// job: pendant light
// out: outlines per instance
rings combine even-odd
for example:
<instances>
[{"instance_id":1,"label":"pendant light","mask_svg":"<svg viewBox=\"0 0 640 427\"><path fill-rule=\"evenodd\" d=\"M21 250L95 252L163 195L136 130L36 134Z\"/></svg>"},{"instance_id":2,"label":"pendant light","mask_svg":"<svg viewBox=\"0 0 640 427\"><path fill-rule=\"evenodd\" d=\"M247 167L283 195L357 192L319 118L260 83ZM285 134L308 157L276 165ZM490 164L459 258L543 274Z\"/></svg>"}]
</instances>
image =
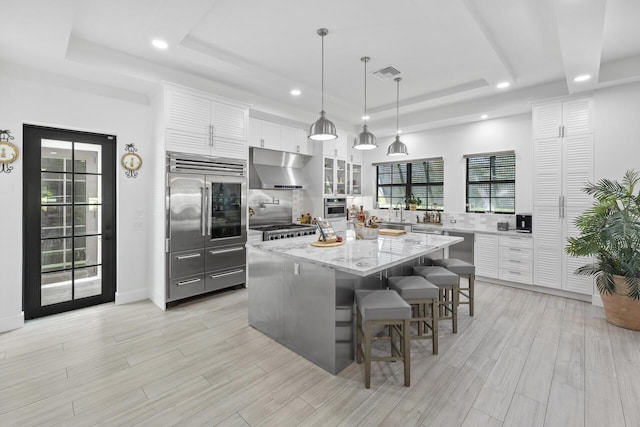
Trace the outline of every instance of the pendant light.
<instances>
[{"instance_id":1,"label":"pendant light","mask_svg":"<svg viewBox=\"0 0 640 427\"><path fill-rule=\"evenodd\" d=\"M366 93L366 80L367 76L366 67L368 61L369 63L370 58L365 56L360 59L364 64L364 105L363 126L363 130L358 136L354 142L353 148L360 150L369 150L374 149L378 147L375 136L368 131L367 123L366 125L367 120Z\"/></svg>"},{"instance_id":2,"label":"pendant light","mask_svg":"<svg viewBox=\"0 0 640 427\"><path fill-rule=\"evenodd\" d=\"M312 124L310 128L309 139L317 141L324 141L336 139L337 137L335 125L325 117L324 104L324 38L328 33L328 29L322 28L317 30L317 34L321 36L322 40L322 109L320 113L320 118Z\"/></svg>"},{"instance_id":3,"label":"pendant light","mask_svg":"<svg viewBox=\"0 0 640 427\"><path fill-rule=\"evenodd\" d=\"M399 76L394 79L397 83L397 119L396 123L397 127L397 131L396 136L394 141L388 148L387 156L404 156L408 155L407 148L405 144L399 140L399 84L402 79Z\"/></svg>"}]
</instances>

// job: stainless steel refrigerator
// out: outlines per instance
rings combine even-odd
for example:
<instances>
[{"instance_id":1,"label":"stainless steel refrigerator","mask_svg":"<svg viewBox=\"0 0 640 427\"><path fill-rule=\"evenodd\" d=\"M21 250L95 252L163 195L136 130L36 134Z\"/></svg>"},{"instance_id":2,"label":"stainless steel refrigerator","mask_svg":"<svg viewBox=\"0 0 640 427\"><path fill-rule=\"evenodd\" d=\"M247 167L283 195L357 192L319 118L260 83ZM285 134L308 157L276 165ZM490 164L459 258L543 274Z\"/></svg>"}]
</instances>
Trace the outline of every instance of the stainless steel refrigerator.
<instances>
[{"instance_id":1,"label":"stainless steel refrigerator","mask_svg":"<svg viewBox=\"0 0 640 427\"><path fill-rule=\"evenodd\" d=\"M166 206L167 302L172 302L192 296L246 283L246 163L236 160L197 156L179 153L167 153L167 171Z\"/></svg>"}]
</instances>

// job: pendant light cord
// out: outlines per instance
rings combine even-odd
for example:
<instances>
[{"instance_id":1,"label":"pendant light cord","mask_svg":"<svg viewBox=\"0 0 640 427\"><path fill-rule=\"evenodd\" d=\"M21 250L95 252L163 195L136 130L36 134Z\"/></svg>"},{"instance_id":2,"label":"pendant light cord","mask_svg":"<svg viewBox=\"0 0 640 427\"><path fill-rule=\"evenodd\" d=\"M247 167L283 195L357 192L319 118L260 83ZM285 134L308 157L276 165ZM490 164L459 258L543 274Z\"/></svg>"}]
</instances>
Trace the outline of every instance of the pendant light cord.
<instances>
[{"instance_id":1,"label":"pendant light cord","mask_svg":"<svg viewBox=\"0 0 640 427\"><path fill-rule=\"evenodd\" d=\"M397 86L397 113L396 118L397 132L397 136L399 136L399 86L401 78L396 78Z\"/></svg>"},{"instance_id":2,"label":"pendant light cord","mask_svg":"<svg viewBox=\"0 0 640 427\"><path fill-rule=\"evenodd\" d=\"M321 99L322 107L321 111L324 111L324 39L325 35L323 34L321 38L322 40L322 44L321 63L322 61L321 68Z\"/></svg>"},{"instance_id":3,"label":"pendant light cord","mask_svg":"<svg viewBox=\"0 0 640 427\"><path fill-rule=\"evenodd\" d=\"M366 69L367 71L367 66L368 58L364 58L363 60L364 64L364 112L363 121L365 126L367 122L367 85L366 80L367 74Z\"/></svg>"}]
</instances>

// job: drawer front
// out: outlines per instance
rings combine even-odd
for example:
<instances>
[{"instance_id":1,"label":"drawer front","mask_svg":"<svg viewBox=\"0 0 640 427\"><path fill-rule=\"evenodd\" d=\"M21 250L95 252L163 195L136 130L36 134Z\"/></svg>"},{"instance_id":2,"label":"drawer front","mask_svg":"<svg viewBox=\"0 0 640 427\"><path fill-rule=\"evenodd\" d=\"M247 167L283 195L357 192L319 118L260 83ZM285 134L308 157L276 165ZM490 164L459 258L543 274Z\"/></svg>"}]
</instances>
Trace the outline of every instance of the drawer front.
<instances>
[{"instance_id":1,"label":"drawer front","mask_svg":"<svg viewBox=\"0 0 640 427\"><path fill-rule=\"evenodd\" d=\"M532 262L533 258L533 251L529 249L525 249L508 247L499 247L499 254L500 260L516 260L523 261Z\"/></svg>"},{"instance_id":2,"label":"drawer front","mask_svg":"<svg viewBox=\"0 0 640 427\"><path fill-rule=\"evenodd\" d=\"M215 248L209 248L205 250L205 271L207 272L227 269L233 267L244 267L246 264L246 250L244 245L231 246Z\"/></svg>"},{"instance_id":3,"label":"drawer front","mask_svg":"<svg viewBox=\"0 0 640 427\"><path fill-rule=\"evenodd\" d=\"M533 284L533 275L531 271L525 272L519 271L515 269L502 269L502 267L499 271L499 279L518 283L529 284Z\"/></svg>"},{"instance_id":4,"label":"drawer front","mask_svg":"<svg viewBox=\"0 0 640 427\"><path fill-rule=\"evenodd\" d=\"M169 283L168 301L173 301L196 295L203 293L205 290L205 279L203 273L198 275L190 276L177 279L171 279Z\"/></svg>"},{"instance_id":5,"label":"drawer front","mask_svg":"<svg viewBox=\"0 0 640 427\"><path fill-rule=\"evenodd\" d=\"M190 251L175 252L170 254L170 278L177 278L204 272L204 250L188 250Z\"/></svg>"},{"instance_id":6,"label":"drawer front","mask_svg":"<svg viewBox=\"0 0 640 427\"><path fill-rule=\"evenodd\" d=\"M507 247L527 249L533 249L533 239L530 237L505 236L504 236L499 236L499 245L502 247Z\"/></svg>"},{"instance_id":7,"label":"drawer front","mask_svg":"<svg viewBox=\"0 0 640 427\"><path fill-rule=\"evenodd\" d=\"M500 262L500 266L499 266L501 270L512 270L516 271L530 274L533 272L532 263L530 260L525 261L516 259L501 259Z\"/></svg>"},{"instance_id":8,"label":"drawer front","mask_svg":"<svg viewBox=\"0 0 640 427\"><path fill-rule=\"evenodd\" d=\"M232 286L243 284L246 282L246 270L243 265L241 268L237 268L226 271L211 273L206 273L206 282L205 289L207 292L226 288Z\"/></svg>"}]
</instances>

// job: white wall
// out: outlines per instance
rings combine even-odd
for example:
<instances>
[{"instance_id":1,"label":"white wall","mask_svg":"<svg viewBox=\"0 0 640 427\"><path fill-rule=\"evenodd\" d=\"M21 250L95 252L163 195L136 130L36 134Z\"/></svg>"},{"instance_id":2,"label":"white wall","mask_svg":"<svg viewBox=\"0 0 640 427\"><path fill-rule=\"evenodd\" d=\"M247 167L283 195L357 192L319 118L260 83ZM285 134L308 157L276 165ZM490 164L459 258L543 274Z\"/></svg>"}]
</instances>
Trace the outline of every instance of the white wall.
<instances>
[{"instance_id":1,"label":"white wall","mask_svg":"<svg viewBox=\"0 0 640 427\"><path fill-rule=\"evenodd\" d=\"M640 83L626 85L597 91L594 98L595 112L595 151L594 155L595 161L594 180L598 180L603 178L620 179L627 169L635 169L640 171Z\"/></svg>"},{"instance_id":2,"label":"white wall","mask_svg":"<svg viewBox=\"0 0 640 427\"><path fill-rule=\"evenodd\" d=\"M446 212L465 212L466 162L462 155L507 150L514 150L516 154L516 212L531 212L533 205L532 195L533 155L531 132L531 114L520 115L409 134L401 135L401 140L407 145L409 156L397 159L402 162L417 159L437 157L444 157L444 204ZM378 138L379 149L365 152L363 172L363 195L375 194L376 180L375 168L366 167L373 163L390 161L395 159L386 156L387 149L394 138ZM369 210L372 205L364 207Z\"/></svg>"},{"instance_id":3,"label":"white wall","mask_svg":"<svg viewBox=\"0 0 640 427\"><path fill-rule=\"evenodd\" d=\"M47 78L48 84L41 83L31 75L29 81L14 75L0 73L0 129L10 129L15 137L14 143L22 150L22 127L24 123L117 135L117 160L124 154L124 144L134 143L143 159L152 151L150 110L148 105L124 101L69 88L68 80L63 88L52 83L53 78ZM116 303L124 303L147 298L147 210L144 202L151 178L143 166L137 179L126 178L119 164L113 166L117 171L117 286ZM15 164L14 172L0 175L0 223L2 227L0 246L0 332L23 326L22 303L22 163L21 158Z\"/></svg>"}]
</instances>

